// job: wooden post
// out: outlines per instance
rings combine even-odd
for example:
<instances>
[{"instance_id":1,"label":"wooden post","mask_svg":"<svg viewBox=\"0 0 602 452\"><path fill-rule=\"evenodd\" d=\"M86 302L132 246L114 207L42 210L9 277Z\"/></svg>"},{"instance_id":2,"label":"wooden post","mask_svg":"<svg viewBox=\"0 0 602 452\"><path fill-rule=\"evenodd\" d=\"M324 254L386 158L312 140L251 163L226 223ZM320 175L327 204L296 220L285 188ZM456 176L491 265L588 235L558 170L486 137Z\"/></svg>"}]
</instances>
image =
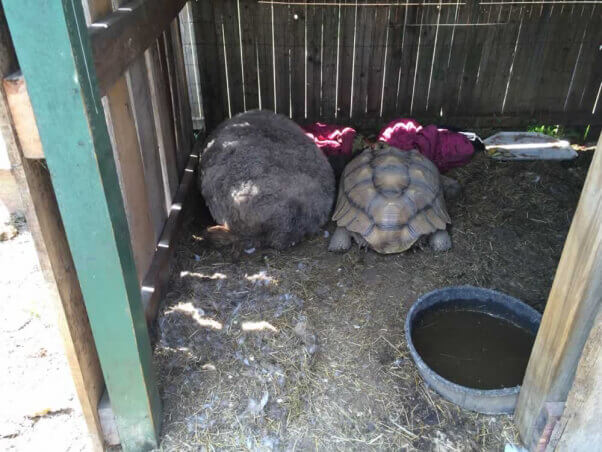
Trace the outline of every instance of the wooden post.
<instances>
[{"instance_id":1,"label":"wooden post","mask_svg":"<svg viewBox=\"0 0 602 452\"><path fill-rule=\"evenodd\" d=\"M529 362L515 412L515 420L525 445L532 450L536 447L547 422L545 407L548 402L565 402L574 379L576 369L585 343L602 301L602 135L597 146L567 238Z\"/></svg>"},{"instance_id":2,"label":"wooden post","mask_svg":"<svg viewBox=\"0 0 602 452\"><path fill-rule=\"evenodd\" d=\"M48 166L86 306L92 330L123 447L127 450L143 450L156 447L160 421L160 401L153 373L150 343L144 315L125 211L112 149L99 93L81 1L4 0L5 12L20 64L26 80Z\"/></svg>"},{"instance_id":3,"label":"wooden post","mask_svg":"<svg viewBox=\"0 0 602 452\"><path fill-rule=\"evenodd\" d=\"M602 309L597 316L583 351L572 387L567 400L563 415L554 431L556 434L551 438L550 445L553 449L559 451L592 450L593 445L602 445L602 430L599 423L602 418L602 392L599 387L602 380Z\"/></svg>"},{"instance_id":4,"label":"wooden post","mask_svg":"<svg viewBox=\"0 0 602 452\"><path fill-rule=\"evenodd\" d=\"M36 158L42 153L38 132L33 115L24 80L11 77L7 87L6 78L17 69L17 63L2 7L0 7L0 59L0 77L5 79L4 91L0 96L0 131L5 142L14 175L18 185L28 224L36 249L40 266L47 284L49 295L56 309L58 324L74 384L87 426L93 451L103 451L103 437L99 420L97 407L105 386L103 377L79 284L48 171L45 164ZM25 108L8 110L11 103L9 91L18 91L18 99ZM25 134L30 155L35 155L36 159L26 158L25 145L21 139ZM25 126L19 133L19 126ZM15 114L21 115L18 121Z\"/></svg>"}]
</instances>

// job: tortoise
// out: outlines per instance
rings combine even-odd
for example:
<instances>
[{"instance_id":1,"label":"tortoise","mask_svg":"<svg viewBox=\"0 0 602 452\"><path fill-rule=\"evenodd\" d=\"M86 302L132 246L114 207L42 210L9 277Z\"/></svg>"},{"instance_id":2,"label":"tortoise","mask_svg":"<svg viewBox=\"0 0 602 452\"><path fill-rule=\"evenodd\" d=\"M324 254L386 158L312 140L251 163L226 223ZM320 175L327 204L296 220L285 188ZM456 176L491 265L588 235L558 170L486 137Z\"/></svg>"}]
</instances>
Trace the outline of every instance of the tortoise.
<instances>
[{"instance_id":1,"label":"tortoise","mask_svg":"<svg viewBox=\"0 0 602 452\"><path fill-rule=\"evenodd\" d=\"M379 142L364 150L345 167L341 180L338 197L333 219L338 226L329 244L329 251L347 251L351 246L351 236L361 247L366 246L380 253L386 254L406 251L420 239L428 237L431 246L436 252L451 249L451 239L445 227L451 222L444 199L444 188L451 195L457 195L460 188L455 180L441 176L435 164L416 150L402 151L385 143Z\"/></svg>"}]
</instances>

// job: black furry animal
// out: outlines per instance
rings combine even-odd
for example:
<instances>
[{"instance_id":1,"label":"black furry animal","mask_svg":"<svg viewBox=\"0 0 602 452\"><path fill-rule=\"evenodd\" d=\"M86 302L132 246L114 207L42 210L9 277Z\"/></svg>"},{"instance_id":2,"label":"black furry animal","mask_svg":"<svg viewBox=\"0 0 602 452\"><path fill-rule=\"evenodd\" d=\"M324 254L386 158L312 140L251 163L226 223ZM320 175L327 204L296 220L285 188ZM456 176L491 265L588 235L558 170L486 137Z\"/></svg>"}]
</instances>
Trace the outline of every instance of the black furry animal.
<instances>
[{"instance_id":1,"label":"black furry animal","mask_svg":"<svg viewBox=\"0 0 602 452\"><path fill-rule=\"evenodd\" d=\"M235 116L219 125L209 137L201 156L199 170L199 187L215 221L236 236L253 241L259 245L282 249L297 243L306 235L316 233L329 218L334 199L335 185L333 171L326 157L300 127L288 118L269 111L253 110Z\"/></svg>"}]
</instances>

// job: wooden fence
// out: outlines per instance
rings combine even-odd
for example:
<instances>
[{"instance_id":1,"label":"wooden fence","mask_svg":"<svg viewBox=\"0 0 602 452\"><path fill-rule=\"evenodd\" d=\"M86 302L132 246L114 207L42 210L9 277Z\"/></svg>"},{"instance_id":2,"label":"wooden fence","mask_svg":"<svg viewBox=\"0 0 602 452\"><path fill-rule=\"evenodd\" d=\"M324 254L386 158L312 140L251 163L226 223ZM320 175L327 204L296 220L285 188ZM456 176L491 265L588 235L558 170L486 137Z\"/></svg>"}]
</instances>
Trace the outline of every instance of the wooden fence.
<instances>
[{"instance_id":1,"label":"wooden fence","mask_svg":"<svg viewBox=\"0 0 602 452\"><path fill-rule=\"evenodd\" d=\"M507 124L536 120L585 125L602 123L600 92L602 77L602 1L578 0L359 0L260 1L254 0L203 0L189 3L180 17L193 114L197 128L204 116L209 129L221 120L239 112L254 108L271 109L300 121L335 120L358 124L377 123L400 115L431 119L443 123L450 121Z\"/></svg>"}]
</instances>

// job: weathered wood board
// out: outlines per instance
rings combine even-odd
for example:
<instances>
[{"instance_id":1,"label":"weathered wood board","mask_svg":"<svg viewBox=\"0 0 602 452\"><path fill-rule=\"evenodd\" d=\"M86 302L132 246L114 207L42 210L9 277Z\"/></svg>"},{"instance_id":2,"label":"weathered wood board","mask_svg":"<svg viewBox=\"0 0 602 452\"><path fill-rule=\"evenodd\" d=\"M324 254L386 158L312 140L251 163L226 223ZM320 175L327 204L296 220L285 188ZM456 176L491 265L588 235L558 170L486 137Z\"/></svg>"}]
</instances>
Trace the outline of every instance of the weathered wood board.
<instances>
[{"instance_id":1,"label":"weathered wood board","mask_svg":"<svg viewBox=\"0 0 602 452\"><path fill-rule=\"evenodd\" d=\"M211 117L209 129L223 119L244 110L260 106L288 115L301 122L327 120L362 125L409 115L448 124L462 117L470 117L495 127L495 118L520 117L523 125L534 122L567 122L580 125L602 125L602 102L598 93L601 81L602 53L598 49L602 27L602 8L584 1L553 7L554 0L543 0L537 3L469 0L372 2L367 0L258 2L231 0L209 0L191 8L189 22L196 40L187 44L186 64L198 67L199 80L190 81L190 92L203 101L204 113ZM262 25L249 27L251 21ZM210 9L215 11L212 23Z\"/></svg>"}]
</instances>

